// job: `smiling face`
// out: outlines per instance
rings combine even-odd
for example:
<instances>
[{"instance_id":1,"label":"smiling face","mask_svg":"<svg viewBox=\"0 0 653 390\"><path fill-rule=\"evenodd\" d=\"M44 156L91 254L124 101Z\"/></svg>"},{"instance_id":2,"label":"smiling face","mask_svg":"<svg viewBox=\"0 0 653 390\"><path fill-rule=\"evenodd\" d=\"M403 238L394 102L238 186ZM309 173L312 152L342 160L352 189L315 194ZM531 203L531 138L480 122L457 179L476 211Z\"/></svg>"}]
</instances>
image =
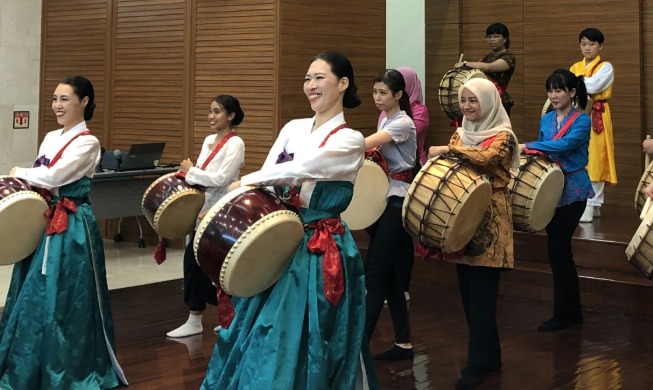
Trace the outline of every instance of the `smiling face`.
<instances>
[{"instance_id":1,"label":"smiling face","mask_svg":"<svg viewBox=\"0 0 653 390\"><path fill-rule=\"evenodd\" d=\"M54 92L52 100L52 108L56 116L58 123L63 126L64 131L69 129L81 122L84 121L84 111L88 102L87 96L80 100L80 99L74 92L73 87L67 84L59 84Z\"/></svg>"},{"instance_id":2,"label":"smiling face","mask_svg":"<svg viewBox=\"0 0 653 390\"><path fill-rule=\"evenodd\" d=\"M217 101L212 101L210 105L210 109L208 115L208 119L209 125L212 130L217 132L226 129L230 129L231 125L231 121L233 118L233 114L228 114L224 108Z\"/></svg>"},{"instance_id":3,"label":"smiling face","mask_svg":"<svg viewBox=\"0 0 653 390\"><path fill-rule=\"evenodd\" d=\"M481 113L482 115L480 103L477 97L467 88L463 88L461 92L459 104L460 104L461 110L464 116L468 121L475 122L481 119Z\"/></svg>"},{"instance_id":4,"label":"smiling face","mask_svg":"<svg viewBox=\"0 0 653 390\"><path fill-rule=\"evenodd\" d=\"M401 98L402 92L400 91L393 94L390 88L383 82L375 82L373 89L373 94L374 102L376 106L379 110L388 113L397 110L399 106L399 99Z\"/></svg>"},{"instance_id":5,"label":"smiling face","mask_svg":"<svg viewBox=\"0 0 653 390\"><path fill-rule=\"evenodd\" d=\"M341 110L342 102L342 96L348 85L348 81L346 77L338 79L336 75L332 73L330 65L324 60L318 59L312 62L306 74L303 87L305 95L308 97L312 110L318 114L326 113L332 110Z\"/></svg>"},{"instance_id":6,"label":"smiling face","mask_svg":"<svg viewBox=\"0 0 653 390\"><path fill-rule=\"evenodd\" d=\"M580 48L583 55L588 62L594 60L598 55L601 49L602 49L602 45L595 41L592 41L585 37L580 40Z\"/></svg>"}]
</instances>

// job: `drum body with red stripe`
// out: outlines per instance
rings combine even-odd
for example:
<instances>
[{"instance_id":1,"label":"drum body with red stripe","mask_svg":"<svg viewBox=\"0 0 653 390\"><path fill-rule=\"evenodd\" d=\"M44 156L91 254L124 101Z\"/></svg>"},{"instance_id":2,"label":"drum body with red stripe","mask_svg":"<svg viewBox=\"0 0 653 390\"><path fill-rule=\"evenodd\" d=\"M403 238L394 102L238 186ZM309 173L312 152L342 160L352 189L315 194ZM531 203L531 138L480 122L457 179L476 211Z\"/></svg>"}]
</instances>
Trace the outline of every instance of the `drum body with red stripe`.
<instances>
[{"instance_id":1,"label":"drum body with red stripe","mask_svg":"<svg viewBox=\"0 0 653 390\"><path fill-rule=\"evenodd\" d=\"M204 205L205 197L202 187L189 185L185 180L176 173L171 173L162 176L153 182L144 193L142 200L142 212L159 236L172 239L183 237L194 230L199 212Z\"/></svg>"},{"instance_id":2,"label":"drum body with red stripe","mask_svg":"<svg viewBox=\"0 0 653 390\"><path fill-rule=\"evenodd\" d=\"M37 247L43 235L48 219L43 215L48 208L47 202L41 195L31 189L29 185L17 178L8 176L0 176L0 242L2 242L2 251L0 251L0 265L12 264L29 256Z\"/></svg>"},{"instance_id":3,"label":"drum body with red stripe","mask_svg":"<svg viewBox=\"0 0 653 390\"><path fill-rule=\"evenodd\" d=\"M253 296L265 290L276 282L287 267L303 237L304 230L299 216L286 205L279 197L263 187L244 186L228 193L209 210L200 223L194 239L193 246L197 262L216 286L220 286L228 294L241 297Z\"/></svg>"}]
</instances>

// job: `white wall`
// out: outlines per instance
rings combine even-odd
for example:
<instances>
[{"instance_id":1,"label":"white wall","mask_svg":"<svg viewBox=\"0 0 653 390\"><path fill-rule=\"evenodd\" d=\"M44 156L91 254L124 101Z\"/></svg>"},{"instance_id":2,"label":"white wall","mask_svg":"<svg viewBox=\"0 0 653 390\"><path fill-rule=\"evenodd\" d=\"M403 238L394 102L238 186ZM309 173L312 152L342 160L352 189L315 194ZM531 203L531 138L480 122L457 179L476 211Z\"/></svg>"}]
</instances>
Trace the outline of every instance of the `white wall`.
<instances>
[{"instance_id":1,"label":"white wall","mask_svg":"<svg viewBox=\"0 0 653 390\"><path fill-rule=\"evenodd\" d=\"M30 166L36 156L38 137L38 109L39 103L41 0L0 0L0 175L6 175L13 166ZM13 111L29 111L29 129L13 129Z\"/></svg>"},{"instance_id":2,"label":"white wall","mask_svg":"<svg viewBox=\"0 0 653 390\"><path fill-rule=\"evenodd\" d=\"M426 98L425 82L425 0L386 0L386 64L387 68L396 68L400 66L408 66L415 70L422 82L423 93Z\"/></svg>"}]
</instances>

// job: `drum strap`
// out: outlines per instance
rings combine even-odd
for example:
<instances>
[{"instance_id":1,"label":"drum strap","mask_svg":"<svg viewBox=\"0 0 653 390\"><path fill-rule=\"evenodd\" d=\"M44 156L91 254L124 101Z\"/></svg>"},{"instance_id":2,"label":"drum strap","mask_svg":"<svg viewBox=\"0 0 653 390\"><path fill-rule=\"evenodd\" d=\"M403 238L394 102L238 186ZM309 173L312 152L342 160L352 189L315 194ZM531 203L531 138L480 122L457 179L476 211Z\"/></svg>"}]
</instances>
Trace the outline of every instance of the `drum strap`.
<instances>
[{"instance_id":1,"label":"drum strap","mask_svg":"<svg viewBox=\"0 0 653 390\"><path fill-rule=\"evenodd\" d=\"M229 133L224 136L216 147L215 147L207 158L201 166L199 169L204 170L226 143L231 138L236 135L234 131L230 131Z\"/></svg>"},{"instance_id":2,"label":"drum strap","mask_svg":"<svg viewBox=\"0 0 653 390\"><path fill-rule=\"evenodd\" d=\"M556 140L564 136L567 132L571 126L580 114L580 111L575 111L564 126L556 133L552 139ZM544 153L534 149L524 148L522 152L529 155L545 155Z\"/></svg>"},{"instance_id":3,"label":"drum strap","mask_svg":"<svg viewBox=\"0 0 653 390\"><path fill-rule=\"evenodd\" d=\"M282 196L287 202L294 206L298 209L300 208L300 200L299 198L301 186L292 186L287 192L287 196ZM322 148L326 143L329 138L334 134L340 130L347 127L346 123L343 123L330 131L321 143L318 148ZM294 155L286 153L286 155L294 157ZM281 162L286 162L285 160Z\"/></svg>"},{"instance_id":4,"label":"drum strap","mask_svg":"<svg viewBox=\"0 0 653 390\"><path fill-rule=\"evenodd\" d=\"M412 183L413 175L412 169L402 171L389 174L391 179L407 183L409 184Z\"/></svg>"},{"instance_id":5,"label":"drum strap","mask_svg":"<svg viewBox=\"0 0 653 390\"><path fill-rule=\"evenodd\" d=\"M307 243L307 248L312 252L318 254L322 254L322 272L324 293L327 300L333 305L337 305L344 293L344 281L341 257L335 240L333 236L335 234L343 235L345 231L343 226L339 217L337 218L325 218L309 224L305 228L314 229L313 234Z\"/></svg>"},{"instance_id":6,"label":"drum strap","mask_svg":"<svg viewBox=\"0 0 653 390\"><path fill-rule=\"evenodd\" d=\"M347 127L346 123L343 123L329 132L322 142L319 146L319 148L323 147L326 143L329 138L334 134L340 130Z\"/></svg>"},{"instance_id":7,"label":"drum strap","mask_svg":"<svg viewBox=\"0 0 653 390\"><path fill-rule=\"evenodd\" d=\"M380 152L378 147L374 148L368 149L365 152L365 158L379 165L386 175L390 174L387 162L383 156Z\"/></svg>"},{"instance_id":8,"label":"drum strap","mask_svg":"<svg viewBox=\"0 0 653 390\"><path fill-rule=\"evenodd\" d=\"M50 162L46 167L51 168L61 157L66 148L77 138L80 136L85 135L91 135L90 131L87 130L76 135L68 141Z\"/></svg>"}]
</instances>

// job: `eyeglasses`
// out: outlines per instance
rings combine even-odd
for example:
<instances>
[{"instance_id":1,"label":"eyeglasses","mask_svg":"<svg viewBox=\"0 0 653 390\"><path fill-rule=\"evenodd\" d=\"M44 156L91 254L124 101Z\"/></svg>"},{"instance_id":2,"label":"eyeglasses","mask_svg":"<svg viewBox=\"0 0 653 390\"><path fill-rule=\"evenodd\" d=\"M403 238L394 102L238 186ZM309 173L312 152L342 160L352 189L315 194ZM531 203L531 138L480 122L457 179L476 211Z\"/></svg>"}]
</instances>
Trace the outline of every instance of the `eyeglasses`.
<instances>
[{"instance_id":1,"label":"eyeglasses","mask_svg":"<svg viewBox=\"0 0 653 390\"><path fill-rule=\"evenodd\" d=\"M499 34L493 34L491 35L486 35L485 38L487 41L494 40L498 40L503 38L503 35Z\"/></svg>"}]
</instances>

